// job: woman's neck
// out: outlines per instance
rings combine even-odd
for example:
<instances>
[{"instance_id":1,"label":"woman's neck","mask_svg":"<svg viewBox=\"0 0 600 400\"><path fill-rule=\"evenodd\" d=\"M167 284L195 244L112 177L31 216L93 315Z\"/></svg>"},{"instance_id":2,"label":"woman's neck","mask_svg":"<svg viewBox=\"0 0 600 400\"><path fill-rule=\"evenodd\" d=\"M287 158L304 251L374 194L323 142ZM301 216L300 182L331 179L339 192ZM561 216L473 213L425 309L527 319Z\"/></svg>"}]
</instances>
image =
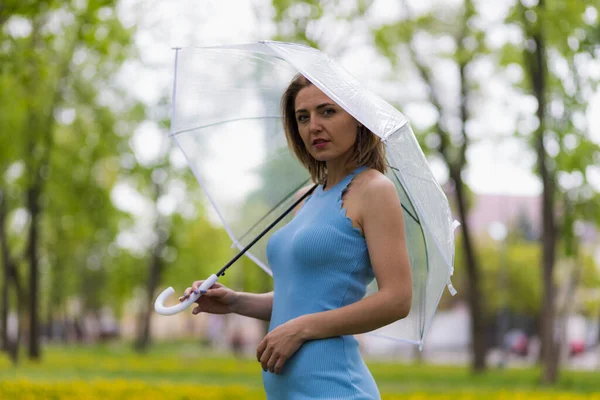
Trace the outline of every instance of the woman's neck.
<instances>
[{"instance_id":1,"label":"woman's neck","mask_svg":"<svg viewBox=\"0 0 600 400\"><path fill-rule=\"evenodd\" d=\"M338 160L327 161L327 175L325 188L328 189L336 185L342 180L351 172L358 166L353 164L352 165L348 164L345 160L342 162L338 162Z\"/></svg>"}]
</instances>

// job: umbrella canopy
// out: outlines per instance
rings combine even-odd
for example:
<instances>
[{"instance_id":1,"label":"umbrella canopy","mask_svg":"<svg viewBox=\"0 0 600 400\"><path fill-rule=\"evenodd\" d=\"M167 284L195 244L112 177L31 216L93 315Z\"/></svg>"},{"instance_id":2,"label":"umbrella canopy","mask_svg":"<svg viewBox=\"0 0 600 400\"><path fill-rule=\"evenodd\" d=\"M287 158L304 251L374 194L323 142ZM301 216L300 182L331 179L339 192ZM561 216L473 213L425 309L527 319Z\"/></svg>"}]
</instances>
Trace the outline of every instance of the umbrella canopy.
<instances>
[{"instance_id":1,"label":"umbrella canopy","mask_svg":"<svg viewBox=\"0 0 600 400\"><path fill-rule=\"evenodd\" d=\"M295 158L288 148L283 128L280 106L282 95L294 76L299 72L385 142L389 177L395 184L401 200L405 218L405 228L413 279L413 303L408 317L372 333L379 336L421 345L446 285L450 285L454 258L454 223L447 199L434 177L405 116L381 98L362 87L359 82L323 53L310 47L288 43L264 41L259 43L205 48L177 48L176 53L171 136L184 153L191 168L207 196L212 214L221 222L231 238L234 246L241 249L292 204L297 190L311 183L308 173ZM270 275L265 249L270 234L266 234L246 255ZM367 296L377 290L375 280L368 290ZM273 231L289 221L294 216L288 216Z\"/></svg>"}]
</instances>

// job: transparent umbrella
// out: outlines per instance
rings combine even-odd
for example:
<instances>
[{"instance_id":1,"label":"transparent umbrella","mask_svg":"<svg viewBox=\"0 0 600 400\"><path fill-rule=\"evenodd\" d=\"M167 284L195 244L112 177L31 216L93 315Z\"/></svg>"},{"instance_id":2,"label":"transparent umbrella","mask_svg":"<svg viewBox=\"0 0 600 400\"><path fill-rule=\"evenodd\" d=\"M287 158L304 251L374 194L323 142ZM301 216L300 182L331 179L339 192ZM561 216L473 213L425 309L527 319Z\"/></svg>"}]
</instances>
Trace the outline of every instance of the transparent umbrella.
<instances>
[{"instance_id":1,"label":"transparent umbrella","mask_svg":"<svg viewBox=\"0 0 600 400\"><path fill-rule=\"evenodd\" d=\"M410 314L405 318L370 334L421 345L446 286L454 293L450 280L453 271L454 251L454 230L458 224L452 218L448 200L434 177L405 116L381 98L364 88L348 73L322 52L307 46L263 40L258 43L217 47L176 49L172 123L170 135L182 151L211 205L211 210L219 218L235 246L267 273L271 273L265 251L270 234L288 222L293 215L281 215L292 208L297 190L311 183L307 172L294 157L287 147L280 110L281 97L294 76L299 72L380 138L386 145L389 178L395 183L404 210L405 228L413 279L413 300ZM176 306L164 307L164 301L174 291L170 287L160 295L155 304L156 312L169 315L182 310L199 298L199 294ZM223 272L225 268L208 278L202 289L210 288ZM378 290L374 280L367 292L367 296Z\"/></svg>"}]
</instances>

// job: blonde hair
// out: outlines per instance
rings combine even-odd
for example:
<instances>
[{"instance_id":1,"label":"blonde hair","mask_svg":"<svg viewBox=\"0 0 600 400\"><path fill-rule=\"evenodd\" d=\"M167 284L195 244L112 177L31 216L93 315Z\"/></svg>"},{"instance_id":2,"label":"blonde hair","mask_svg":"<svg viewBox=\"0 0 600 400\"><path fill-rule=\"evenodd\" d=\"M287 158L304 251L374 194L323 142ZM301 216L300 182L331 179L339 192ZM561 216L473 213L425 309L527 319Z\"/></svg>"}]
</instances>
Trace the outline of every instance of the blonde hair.
<instances>
[{"instance_id":1,"label":"blonde hair","mask_svg":"<svg viewBox=\"0 0 600 400\"><path fill-rule=\"evenodd\" d=\"M300 162L310 173L313 182L321 184L325 182L327 175L326 162L317 160L311 156L300 136L298 126L295 115L295 101L299 91L314 84L301 74L297 74L293 79L284 93L281 103L281 110L283 118L283 123L288 145ZM364 166L375 169L384 174L387 168L385 156L385 147L380 138L360 123L357 129L357 134L352 156L348 163L358 166Z\"/></svg>"}]
</instances>

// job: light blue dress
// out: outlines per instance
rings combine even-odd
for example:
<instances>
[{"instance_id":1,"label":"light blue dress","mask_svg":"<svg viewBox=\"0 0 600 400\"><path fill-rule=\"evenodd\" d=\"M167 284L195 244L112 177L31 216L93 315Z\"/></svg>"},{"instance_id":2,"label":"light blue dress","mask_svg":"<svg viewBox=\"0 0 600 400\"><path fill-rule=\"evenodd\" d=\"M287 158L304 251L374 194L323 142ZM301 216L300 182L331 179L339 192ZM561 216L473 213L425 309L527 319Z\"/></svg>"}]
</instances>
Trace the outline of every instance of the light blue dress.
<instances>
[{"instance_id":1,"label":"light blue dress","mask_svg":"<svg viewBox=\"0 0 600 400\"><path fill-rule=\"evenodd\" d=\"M363 171L366 167L360 167L334 186L324 191L322 185L318 186L291 222L272 235L267 245L267 256L274 275L274 299L269 331L285 322L302 315L336 309L361 300L365 293L366 287L374 277L365 239L346 216L342 201L342 195L355 175ZM320 399L367 400L380 399L379 391L370 372L361 358L358 342L352 335L305 342L285 364L281 373L263 372L264 387L269 400L305 400Z\"/></svg>"}]
</instances>

